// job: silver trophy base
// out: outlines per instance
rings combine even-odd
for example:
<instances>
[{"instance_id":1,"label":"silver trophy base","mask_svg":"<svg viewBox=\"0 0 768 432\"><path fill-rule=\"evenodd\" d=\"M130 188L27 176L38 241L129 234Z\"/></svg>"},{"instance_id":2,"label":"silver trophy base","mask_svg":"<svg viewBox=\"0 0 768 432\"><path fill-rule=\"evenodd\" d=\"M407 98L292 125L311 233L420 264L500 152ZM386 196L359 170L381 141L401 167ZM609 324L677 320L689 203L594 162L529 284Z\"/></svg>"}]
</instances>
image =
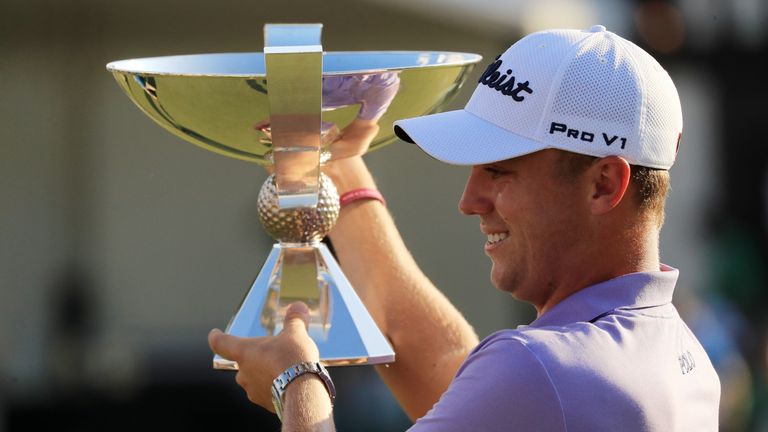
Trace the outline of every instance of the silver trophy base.
<instances>
[{"instance_id":1,"label":"silver trophy base","mask_svg":"<svg viewBox=\"0 0 768 432\"><path fill-rule=\"evenodd\" d=\"M317 343L320 354L320 362L326 366L378 364L395 362L395 354L390 344L378 328L325 244L316 242L305 244L275 244L251 288L227 327L226 333L240 337L260 337L278 334L281 328L285 310L292 301L304 301L310 308L309 335ZM213 360L213 369L238 370L237 363L216 355Z\"/></svg>"}]
</instances>

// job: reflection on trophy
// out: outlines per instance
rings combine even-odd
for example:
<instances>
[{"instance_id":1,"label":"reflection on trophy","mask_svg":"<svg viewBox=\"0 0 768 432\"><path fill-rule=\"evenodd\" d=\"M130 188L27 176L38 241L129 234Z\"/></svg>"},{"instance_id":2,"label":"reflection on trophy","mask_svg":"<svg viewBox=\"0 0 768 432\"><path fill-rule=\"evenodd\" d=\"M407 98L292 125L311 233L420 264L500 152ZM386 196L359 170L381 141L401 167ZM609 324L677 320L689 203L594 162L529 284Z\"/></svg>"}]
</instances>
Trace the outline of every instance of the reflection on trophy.
<instances>
[{"instance_id":1,"label":"reflection on trophy","mask_svg":"<svg viewBox=\"0 0 768 432\"><path fill-rule=\"evenodd\" d=\"M143 112L169 131L187 141L220 154L264 165L271 173L262 186L258 200L259 219L267 232L277 240L257 277L226 328L227 333L245 338L279 334L288 305L300 300L310 308L309 333L318 346L322 363L329 366L394 362L395 355L322 239L332 228L339 214L339 197L333 182L320 171L326 161L364 154L396 140L390 125L394 120L435 112L456 94L473 65L481 59L477 54L443 52L323 52L320 40L322 24L266 24L264 53L207 54L123 60L106 65L125 92ZM215 356L213 364L216 369L237 369L237 363Z\"/></svg>"}]
</instances>

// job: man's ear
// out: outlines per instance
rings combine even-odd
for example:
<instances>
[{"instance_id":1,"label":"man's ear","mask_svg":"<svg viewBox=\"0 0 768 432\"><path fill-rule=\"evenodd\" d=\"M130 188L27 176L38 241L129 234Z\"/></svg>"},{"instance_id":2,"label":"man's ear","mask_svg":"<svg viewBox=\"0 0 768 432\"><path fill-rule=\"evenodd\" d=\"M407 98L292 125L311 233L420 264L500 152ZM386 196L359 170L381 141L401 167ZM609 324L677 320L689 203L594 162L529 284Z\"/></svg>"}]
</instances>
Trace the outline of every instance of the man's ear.
<instances>
[{"instance_id":1,"label":"man's ear","mask_svg":"<svg viewBox=\"0 0 768 432\"><path fill-rule=\"evenodd\" d=\"M605 214L617 206L623 199L627 191L631 174L631 170L628 162L624 159L618 156L610 156L597 160L589 169L593 183L593 193L590 206L592 213L596 215Z\"/></svg>"}]
</instances>

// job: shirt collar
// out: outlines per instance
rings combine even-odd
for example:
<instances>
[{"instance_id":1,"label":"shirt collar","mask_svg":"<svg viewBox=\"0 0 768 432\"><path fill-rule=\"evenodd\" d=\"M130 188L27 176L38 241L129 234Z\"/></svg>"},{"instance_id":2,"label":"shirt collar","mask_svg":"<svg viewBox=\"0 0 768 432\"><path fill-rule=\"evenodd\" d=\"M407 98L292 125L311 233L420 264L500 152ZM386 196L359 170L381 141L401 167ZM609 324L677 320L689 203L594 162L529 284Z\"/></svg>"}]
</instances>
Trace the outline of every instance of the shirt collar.
<instances>
[{"instance_id":1,"label":"shirt collar","mask_svg":"<svg viewBox=\"0 0 768 432\"><path fill-rule=\"evenodd\" d=\"M600 315L618 308L631 309L650 307L671 303L673 292L679 273L676 269L661 263L660 271L627 274L593 285L578 291L563 300L531 323L529 327L560 326L576 322L583 322L592 320Z\"/></svg>"}]
</instances>

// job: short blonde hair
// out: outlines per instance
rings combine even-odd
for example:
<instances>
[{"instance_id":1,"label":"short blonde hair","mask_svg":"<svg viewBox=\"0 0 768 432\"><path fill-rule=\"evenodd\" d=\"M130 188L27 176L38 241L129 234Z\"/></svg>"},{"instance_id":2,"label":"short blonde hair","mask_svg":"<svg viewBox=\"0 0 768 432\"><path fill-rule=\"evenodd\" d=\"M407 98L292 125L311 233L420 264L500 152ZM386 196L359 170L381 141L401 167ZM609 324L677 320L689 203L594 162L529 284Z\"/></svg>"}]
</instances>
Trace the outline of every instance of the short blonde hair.
<instances>
[{"instance_id":1,"label":"short blonde hair","mask_svg":"<svg viewBox=\"0 0 768 432\"><path fill-rule=\"evenodd\" d=\"M631 172L630 177L630 188L634 190L634 198L640 214L653 220L659 229L663 224L665 203L669 188L670 181L669 172L663 169L657 169L636 165L630 165ZM557 168L561 179L567 181L574 179L588 169L599 158L561 150Z\"/></svg>"}]
</instances>

